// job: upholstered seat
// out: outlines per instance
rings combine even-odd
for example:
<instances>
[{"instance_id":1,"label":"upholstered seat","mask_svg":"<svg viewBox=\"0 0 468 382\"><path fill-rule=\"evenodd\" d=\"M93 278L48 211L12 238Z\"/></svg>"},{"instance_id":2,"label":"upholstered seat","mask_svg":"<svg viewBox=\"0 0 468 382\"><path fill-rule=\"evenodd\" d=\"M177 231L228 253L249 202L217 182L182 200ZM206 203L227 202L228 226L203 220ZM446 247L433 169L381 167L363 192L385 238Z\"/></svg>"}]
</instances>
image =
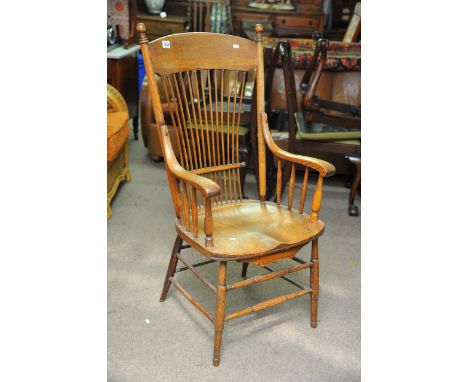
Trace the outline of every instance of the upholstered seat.
<instances>
[{"instance_id":1,"label":"upholstered seat","mask_svg":"<svg viewBox=\"0 0 468 382\"><path fill-rule=\"evenodd\" d=\"M126 142L129 136L129 132L128 121L129 119L128 112L114 112L107 114L107 161L109 162L114 160L117 156Z\"/></svg>"},{"instance_id":2,"label":"upholstered seat","mask_svg":"<svg viewBox=\"0 0 468 382\"><path fill-rule=\"evenodd\" d=\"M361 129L344 126L333 125L312 121L306 121L300 111L294 114L297 128L296 139L301 140L332 140L336 142L345 142L351 144L360 144L361 133Z\"/></svg>"},{"instance_id":3,"label":"upholstered seat","mask_svg":"<svg viewBox=\"0 0 468 382\"><path fill-rule=\"evenodd\" d=\"M257 200L244 200L234 205L229 204L212 209L213 220L218 228L214 242L214 246L209 249L213 256L217 258L246 259L295 248L300 249L303 245L320 236L324 229L324 223L320 220L312 222L309 215L305 213L300 214L295 210L288 211L287 206L278 206L274 203L269 202L263 203ZM177 224L177 230L184 240L195 247L204 246L205 236L201 228L198 237L194 239L192 235L188 233L182 225ZM201 210L198 216L198 226L203 228L204 214Z\"/></svg>"}]
</instances>

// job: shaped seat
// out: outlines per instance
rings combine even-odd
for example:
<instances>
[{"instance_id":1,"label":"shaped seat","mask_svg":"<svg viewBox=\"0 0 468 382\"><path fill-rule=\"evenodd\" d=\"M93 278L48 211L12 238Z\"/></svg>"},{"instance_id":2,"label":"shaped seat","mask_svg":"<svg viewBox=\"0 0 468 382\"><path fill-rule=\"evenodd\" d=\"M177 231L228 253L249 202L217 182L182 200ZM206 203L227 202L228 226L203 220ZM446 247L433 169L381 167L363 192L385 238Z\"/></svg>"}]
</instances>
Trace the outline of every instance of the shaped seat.
<instances>
[{"instance_id":1,"label":"shaped seat","mask_svg":"<svg viewBox=\"0 0 468 382\"><path fill-rule=\"evenodd\" d=\"M199 247L208 252L215 258L224 258L232 260L239 260L254 259L258 257L283 251L296 249L290 252L290 257L304 245L321 235L324 229L324 223L319 220L311 223L309 214L300 214L297 210L289 209L284 206L279 206L270 202L262 203L256 200L244 200L236 204L222 206L212 210L213 219L217 224L219 232L212 248L204 247L205 237L204 233L200 232L199 237L195 239L187 233L182 225L177 224L177 230L183 239L194 247ZM198 219L198 225L203 226L204 212L200 212Z\"/></svg>"}]
</instances>

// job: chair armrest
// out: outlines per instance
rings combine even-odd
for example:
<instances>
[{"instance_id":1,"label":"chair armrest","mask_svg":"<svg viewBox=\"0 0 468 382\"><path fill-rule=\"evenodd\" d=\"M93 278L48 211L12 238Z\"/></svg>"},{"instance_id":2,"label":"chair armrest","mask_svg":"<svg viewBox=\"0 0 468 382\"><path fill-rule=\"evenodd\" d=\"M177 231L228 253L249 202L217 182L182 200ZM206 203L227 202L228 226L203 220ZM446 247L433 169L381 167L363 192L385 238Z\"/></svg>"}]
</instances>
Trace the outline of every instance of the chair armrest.
<instances>
[{"instance_id":1,"label":"chair armrest","mask_svg":"<svg viewBox=\"0 0 468 382\"><path fill-rule=\"evenodd\" d=\"M212 180L185 170L178 162L169 139L169 133L166 125L161 125L161 141L165 156L165 162L168 169L176 178L187 183L202 193L205 198L211 198L220 194L220 186Z\"/></svg>"},{"instance_id":2,"label":"chair armrest","mask_svg":"<svg viewBox=\"0 0 468 382\"><path fill-rule=\"evenodd\" d=\"M311 168L319 172L321 176L326 177L334 175L336 170L334 166L330 163L316 158L300 155L289 153L289 152L278 147L274 141L271 135L269 127L266 113L261 112L261 126L266 143L272 153L276 156L282 159Z\"/></svg>"}]
</instances>

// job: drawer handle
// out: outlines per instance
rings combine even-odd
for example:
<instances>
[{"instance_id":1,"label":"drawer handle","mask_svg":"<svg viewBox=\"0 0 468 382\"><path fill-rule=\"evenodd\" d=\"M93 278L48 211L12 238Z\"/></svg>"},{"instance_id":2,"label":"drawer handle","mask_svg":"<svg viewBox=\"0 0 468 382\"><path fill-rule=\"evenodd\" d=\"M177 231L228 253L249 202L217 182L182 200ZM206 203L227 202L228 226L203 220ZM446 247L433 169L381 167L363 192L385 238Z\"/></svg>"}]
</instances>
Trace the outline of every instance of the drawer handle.
<instances>
[{"instance_id":1,"label":"drawer handle","mask_svg":"<svg viewBox=\"0 0 468 382\"><path fill-rule=\"evenodd\" d=\"M282 24L285 24L287 22L285 21L287 20L283 19L281 20Z\"/></svg>"}]
</instances>

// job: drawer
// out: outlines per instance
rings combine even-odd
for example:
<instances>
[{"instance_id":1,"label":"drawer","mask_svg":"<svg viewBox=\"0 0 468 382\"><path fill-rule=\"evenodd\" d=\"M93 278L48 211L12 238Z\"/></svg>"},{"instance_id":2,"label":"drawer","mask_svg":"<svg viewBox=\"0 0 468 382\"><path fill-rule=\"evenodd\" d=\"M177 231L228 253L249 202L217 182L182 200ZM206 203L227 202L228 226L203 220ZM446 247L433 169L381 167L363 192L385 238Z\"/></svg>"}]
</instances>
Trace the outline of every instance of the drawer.
<instances>
[{"instance_id":1,"label":"drawer","mask_svg":"<svg viewBox=\"0 0 468 382\"><path fill-rule=\"evenodd\" d=\"M285 16L277 16L275 19L275 28L301 28L312 29L320 27L320 16L301 17Z\"/></svg>"},{"instance_id":2,"label":"drawer","mask_svg":"<svg viewBox=\"0 0 468 382\"><path fill-rule=\"evenodd\" d=\"M273 18L269 15L260 14L243 12L233 12L231 17L232 21L232 25L234 29L239 30L240 30L241 26L241 23L243 19L252 20L258 20L260 23L265 22L272 22Z\"/></svg>"},{"instance_id":3,"label":"drawer","mask_svg":"<svg viewBox=\"0 0 468 382\"><path fill-rule=\"evenodd\" d=\"M172 34L180 33L184 32L184 25L180 23L157 22L147 22L145 23L148 35L160 37Z\"/></svg>"}]
</instances>

